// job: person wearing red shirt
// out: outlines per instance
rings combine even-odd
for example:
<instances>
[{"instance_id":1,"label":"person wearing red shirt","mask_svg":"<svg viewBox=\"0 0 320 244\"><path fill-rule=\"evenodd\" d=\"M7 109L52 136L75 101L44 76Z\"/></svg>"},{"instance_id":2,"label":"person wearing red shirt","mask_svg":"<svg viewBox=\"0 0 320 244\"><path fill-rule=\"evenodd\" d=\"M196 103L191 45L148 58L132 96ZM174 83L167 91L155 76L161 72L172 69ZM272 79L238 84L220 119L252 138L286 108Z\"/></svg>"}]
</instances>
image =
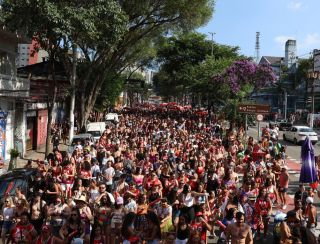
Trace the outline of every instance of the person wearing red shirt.
<instances>
[{"instance_id":1,"label":"person wearing red shirt","mask_svg":"<svg viewBox=\"0 0 320 244\"><path fill-rule=\"evenodd\" d=\"M52 230L51 226L47 225L43 225L41 229L41 233L36 240L36 244L62 244L65 242L59 238L56 237L52 235Z\"/></svg>"},{"instance_id":2,"label":"person wearing red shirt","mask_svg":"<svg viewBox=\"0 0 320 244\"><path fill-rule=\"evenodd\" d=\"M267 189L265 187L260 189L259 194L254 206L255 208L255 215L260 218L260 223L257 228L257 234L258 232L257 241L260 237L260 233L261 229L264 229L264 239L266 239L267 234L268 230L268 226L271 212L272 212L272 204L270 198L269 198L267 193Z\"/></svg>"},{"instance_id":3,"label":"person wearing red shirt","mask_svg":"<svg viewBox=\"0 0 320 244\"><path fill-rule=\"evenodd\" d=\"M23 212L20 216L20 222L17 223L16 227L12 229L10 236L11 242L15 244L18 243L23 242L27 244L32 243L37 235L37 233L34 227L29 221L29 215L27 212Z\"/></svg>"},{"instance_id":4,"label":"person wearing red shirt","mask_svg":"<svg viewBox=\"0 0 320 244\"><path fill-rule=\"evenodd\" d=\"M195 214L196 218L190 223L191 235L190 240L191 242L189 243L195 243L199 241L198 239L200 236L200 243L203 244L201 243L205 244L206 242L207 237L206 235L207 231L211 231L212 229L212 228L207 222L204 218L202 212L198 212Z\"/></svg>"},{"instance_id":5,"label":"person wearing red shirt","mask_svg":"<svg viewBox=\"0 0 320 244\"><path fill-rule=\"evenodd\" d=\"M145 183L145 189L149 190L153 187L151 186L157 186L155 185L159 186L159 187L162 192L162 184L160 180L158 178L155 172L152 172L150 177L148 177Z\"/></svg>"}]
</instances>

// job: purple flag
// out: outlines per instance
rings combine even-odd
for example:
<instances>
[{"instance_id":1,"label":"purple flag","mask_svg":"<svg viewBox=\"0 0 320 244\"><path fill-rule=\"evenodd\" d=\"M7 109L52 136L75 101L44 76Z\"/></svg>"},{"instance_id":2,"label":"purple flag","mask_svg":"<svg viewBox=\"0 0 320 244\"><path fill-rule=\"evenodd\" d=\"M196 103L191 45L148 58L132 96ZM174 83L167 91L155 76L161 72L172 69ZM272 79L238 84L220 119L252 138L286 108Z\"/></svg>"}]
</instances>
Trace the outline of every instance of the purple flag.
<instances>
[{"instance_id":1,"label":"purple flag","mask_svg":"<svg viewBox=\"0 0 320 244\"><path fill-rule=\"evenodd\" d=\"M315 165L314 148L308 136L307 136L301 147L301 161L302 165L301 166L300 179L300 183L312 183L317 181L317 174L316 170Z\"/></svg>"}]
</instances>

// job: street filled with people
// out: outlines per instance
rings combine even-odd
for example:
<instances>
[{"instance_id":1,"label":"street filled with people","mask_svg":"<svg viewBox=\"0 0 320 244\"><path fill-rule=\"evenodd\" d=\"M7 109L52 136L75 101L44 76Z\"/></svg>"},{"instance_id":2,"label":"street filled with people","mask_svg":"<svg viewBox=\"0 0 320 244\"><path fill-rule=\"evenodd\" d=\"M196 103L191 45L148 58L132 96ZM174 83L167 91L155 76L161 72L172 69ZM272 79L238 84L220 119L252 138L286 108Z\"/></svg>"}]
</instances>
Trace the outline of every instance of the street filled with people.
<instances>
[{"instance_id":1,"label":"street filled with people","mask_svg":"<svg viewBox=\"0 0 320 244\"><path fill-rule=\"evenodd\" d=\"M149 111L145 109L124 111L116 124L108 124L101 138L95 142L87 140L74 145L72 154L59 150L58 139L53 138L54 150L44 161L29 162L25 167L30 168L36 165L37 171L34 181L26 193L19 187L15 189L15 196L5 196L1 215L2 223L2 243L92 243L96 244L115 243L175 243L179 244L194 243L206 243L215 237L219 243L252 243L265 240L271 233L276 243L310 243L310 235L317 225L316 208L313 203L317 188L301 185L294 198L294 208L289 209L287 193L290 179L286 163L285 147L279 143L277 136L273 136L278 128L264 128L260 142L251 137L247 137L243 126L232 123L228 125L212 113L186 111ZM271 218L275 225L274 229L270 228Z\"/></svg>"}]
</instances>

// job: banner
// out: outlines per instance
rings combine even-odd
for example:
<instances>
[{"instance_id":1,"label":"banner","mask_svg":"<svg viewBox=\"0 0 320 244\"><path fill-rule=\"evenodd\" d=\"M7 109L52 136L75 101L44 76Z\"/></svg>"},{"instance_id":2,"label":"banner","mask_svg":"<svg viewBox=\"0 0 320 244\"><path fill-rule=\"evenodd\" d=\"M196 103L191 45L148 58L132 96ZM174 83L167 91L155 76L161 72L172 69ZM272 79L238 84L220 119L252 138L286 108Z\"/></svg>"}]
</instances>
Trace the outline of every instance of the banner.
<instances>
[{"instance_id":1,"label":"banner","mask_svg":"<svg viewBox=\"0 0 320 244\"><path fill-rule=\"evenodd\" d=\"M7 120L6 122L7 114L8 113L1 111L0 112L0 159L4 160L5 159L6 145L6 126Z\"/></svg>"}]
</instances>

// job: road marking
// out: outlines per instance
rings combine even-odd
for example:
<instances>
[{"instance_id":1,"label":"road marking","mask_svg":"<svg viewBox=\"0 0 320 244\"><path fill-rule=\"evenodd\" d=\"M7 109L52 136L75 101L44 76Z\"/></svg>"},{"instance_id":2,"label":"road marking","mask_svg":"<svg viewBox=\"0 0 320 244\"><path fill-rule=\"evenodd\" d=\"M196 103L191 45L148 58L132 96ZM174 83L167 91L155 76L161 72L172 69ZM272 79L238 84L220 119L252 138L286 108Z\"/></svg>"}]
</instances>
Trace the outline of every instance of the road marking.
<instances>
[{"instance_id":1,"label":"road marking","mask_svg":"<svg viewBox=\"0 0 320 244\"><path fill-rule=\"evenodd\" d=\"M300 161L289 156L288 155L287 159L292 162L296 163L300 163Z\"/></svg>"}]
</instances>

